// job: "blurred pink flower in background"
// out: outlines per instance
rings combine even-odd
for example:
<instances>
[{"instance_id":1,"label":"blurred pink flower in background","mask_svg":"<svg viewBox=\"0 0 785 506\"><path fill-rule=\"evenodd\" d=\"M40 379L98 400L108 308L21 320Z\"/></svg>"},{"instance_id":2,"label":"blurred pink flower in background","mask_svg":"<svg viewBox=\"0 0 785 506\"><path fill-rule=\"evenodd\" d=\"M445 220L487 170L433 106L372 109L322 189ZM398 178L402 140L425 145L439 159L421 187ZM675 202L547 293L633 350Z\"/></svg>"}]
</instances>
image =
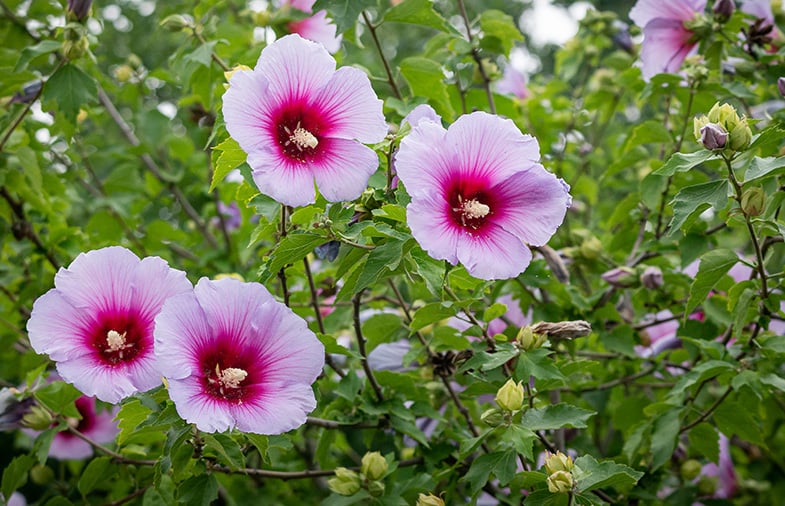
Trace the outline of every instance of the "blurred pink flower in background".
<instances>
[{"instance_id":1,"label":"blurred pink flower in background","mask_svg":"<svg viewBox=\"0 0 785 506\"><path fill-rule=\"evenodd\" d=\"M730 441L728 437L721 433L719 435L719 455L718 464L711 462L704 465L696 481L707 478L716 481L715 493L710 497L718 499L727 499L733 497L738 489L738 480L730 453Z\"/></svg>"},{"instance_id":2,"label":"blurred pink flower in background","mask_svg":"<svg viewBox=\"0 0 785 506\"><path fill-rule=\"evenodd\" d=\"M312 16L300 20L292 21L287 25L290 31L297 34L306 39L322 44L328 52L333 53L337 52L340 48L342 37L341 35L336 35L336 25L328 18L326 10L321 10ZM309 14L313 12L312 8L316 0L277 0L278 7L283 7L287 6Z\"/></svg>"},{"instance_id":3,"label":"blurred pink flower in background","mask_svg":"<svg viewBox=\"0 0 785 506\"><path fill-rule=\"evenodd\" d=\"M117 422L113 420L119 409L108 411L96 412L96 398L82 396L75 401L75 405L81 416L82 420L73 420L74 428L92 440L98 443L108 443L113 441L119 432ZM50 456L61 460L70 459L84 459L93 455L93 449L91 445L68 431L61 431L54 436L49 451Z\"/></svg>"},{"instance_id":4,"label":"blurred pink flower in background","mask_svg":"<svg viewBox=\"0 0 785 506\"><path fill-rule=\"evenodd\" d=\"M508 62L504 70L503 77L495 83L497 93L511 95L522 100L528 98L530 93L527 87L527 79L525 75L516 69Z\"/></svg>"}]
</instances>

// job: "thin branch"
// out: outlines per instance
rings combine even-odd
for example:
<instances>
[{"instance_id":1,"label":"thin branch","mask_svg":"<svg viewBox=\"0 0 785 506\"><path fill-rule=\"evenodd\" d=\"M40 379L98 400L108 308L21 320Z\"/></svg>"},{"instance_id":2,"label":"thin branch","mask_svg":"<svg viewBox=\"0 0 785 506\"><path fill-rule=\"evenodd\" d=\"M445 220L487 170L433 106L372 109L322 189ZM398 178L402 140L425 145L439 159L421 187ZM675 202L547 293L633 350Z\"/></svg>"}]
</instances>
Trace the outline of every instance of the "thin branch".
<instances>
[{"instance_id":1,"label":"thin branch","mask_svg":"<svg viewBox=\"0 0 785 506\"><path fill-rule=\"evenodd\" d=\"M267 470L251 468L245 468L235 469L224 466L216 465L210 465L209 469L219 472L230 474L243 474L253 476L278 479L284 481L300 479L317 478L331 476L335 474L335 469L325 470L317 469L291 472ZM399 467L407 467L419 465L425 461L422 457L418 457L410 459L402 460L396 465ZM349 469L356 471L360 471L360 467L350 467Z\"/></svg>"},{"instance_id":2,"label":"thin branch","mask_svg":"<svg viewBox=\"0 0 785 506\"><path fill-rule=\"evenodd\" d=\"M43 82L41 86L34 96L26 103L24 108L19 113L12 124L8 128L0 141L0 152L2 152L7 142L15 130L22 122L40 96L43 90Z\"/></svg>"},{"instance_id":3,"label":"thin branch","mask_svg":"<svg viewBox=\"0 0 785 506\"><path fill-rule=\"evenodd\" d=\"M131 459L124 456L98 443L73 427L68 426L67 430L75 436L91 445L94 448L110 457L115 461L119 463L125 464L147 466L153 466L159 461L155 460L149 460Z\"/></svg>"},{"instance_id":4,"label":"thin branch","mask_svg":"<svg viewBox=\"0 0 785 506\"><path fill-rule=\"evenodd\" d=\"M395 82L391 69L382 49L381 45L376 33L376 28L371 21L366 11L362 11L363 19L370 32L375 45L380 57L387 76L387 80L391 87L393 93L396 98L401 99L403 98Z\"/></svg>"},{"instance_id":5,"label":"thin branch","mask_svg":"<svg viewBox=\"0 0 785 506\"><path fill-rule=\"evenodd\" d=\"M383 426L378 423L345 423L308 416L306 420L306 424L329 429L377 429Z\"/></svg>"},{"instance_id":6,"label":"thin branch","mask_svg":"<svg viewBox=\"0 0 785 506\"><path fill-rule=\"evenodd\" d=\"M730 385L723 394L703 413L696 419L692 422L684 426L680 429L680 433L685 432L696 426L706 420L732 392L733 389Z\"/></svg>"},{"instance_id":7,"label":"thin branch","mask_svg":"<svg viewBox=\"0 0 785 506\"><path fill-rule=\"evenodd\" d=\"M303 258L304 268L308 282L311 298L311 305L313 308L319 331L322 334L326 334L317 292L311 271L309 262L307 256ZM346 376L346 373L339 367L334 362L331 355L326 352L325 355L325 363L337 373L342 378Z\"/></svg>"},{"instance_id":8,"label":"thin branch","mask_svg":"<svg viewBox=\"0 0 785 506\"><path fill-rule=\"evenodd\" d=\"M375 377L372 369L368 363L367 359L366 342L362 332L360 317L360 310L362 290L352 298L353 304L353 317L354 327L358 343L358 347L362 358L361 362L366 375L374 391L378 402L384 402L382 390Z\"/></svg>"},{"instance_id":9,"label":"thin branch","mask_svg":"<svg viewBox=\"0 0 785 506\"><path fill-rule=\"evenodd\" d=\"M285 305L289 306L290 295L285 271L287 266L285 265L279 270L278 275L281 286L283 297L283 301ZM280 239L286 238L287 233L287 229L286 225L287 221L287 206L282 203L281 208Z\"/></svg>"},{"instance_id":10,"label":"thin branch","mask_svg":"<svg viewBox=\"0 0 785 506\"><path fill-rule=\"evenodd\" d=\"M44 255L55 270L60 268L60 263L49 249L45 247L42 241L34 229L31 223L27 220L22 202L17 202L8 192L4 186L0 186L0 195L6 200L21 226L21 234L31 240L35 245Z\"/></svg>"},{"instance_id":11,"label":"thin branch","mask_svg":"<svg viewBox=\"0 0 785 506\"><path fill-rule=\"evenodd\" d=\"M486 72L481 59L478 48L472 47L472 56L476 63L480 74L483 80L484 87L489 105L489 109L492 114L496 114L496 109L492 91L490 85L491 81ZM473 38L471 30L470 21L463 0L457 0L460 13L465 25L468 41L473 46Z\"/></svg>"}]
</instances>

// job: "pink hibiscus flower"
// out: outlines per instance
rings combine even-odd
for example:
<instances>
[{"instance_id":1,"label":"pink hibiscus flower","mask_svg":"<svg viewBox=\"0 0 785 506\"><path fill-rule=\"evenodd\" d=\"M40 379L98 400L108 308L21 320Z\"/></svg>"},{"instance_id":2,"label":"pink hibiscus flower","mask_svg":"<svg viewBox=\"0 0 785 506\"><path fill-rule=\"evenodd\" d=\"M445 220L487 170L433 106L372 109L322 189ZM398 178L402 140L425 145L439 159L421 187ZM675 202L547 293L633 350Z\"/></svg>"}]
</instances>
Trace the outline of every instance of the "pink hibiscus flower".
<instances>
[{"instance_id":1,"label":"pink hibiscus flower","mask_svg":"<svg viewBox=\"0 0 785 506\"><path fill-rule=\"evenodd\" d=\"M119 432L117 422L113 421L118 409L107 411L97 412L95 398L83 396L75 400L75 405L82 418L69 420L73 427L92 440L98 443L108 443L113 441ZM55 435L49 449L49 456L62 460L71 459L84 459L94 455L92 446L69 431L61 431Z\"/></svg>"},{"instance_id":2,"label":"pink hibiscus flower","mask_svg":"<svg viewBox=\"0 0 785 506\"><path fill-rule=\"evenodd\" d=\"M707 0L638 0L630 12L629 16L637 25L643 28L644 37L641 54L643 78L647 80L659 73L674 73L680 68L685 59L697 49L697 40L694 33L685 27L685 23L694 20L698 14L703 12L706 6Z\"/></svg>"},{"instance_id":3,"label":"pink hibiscus flower","mask_svg":"<svg viewBox=\"0 0 785 506\"><path fill-rule=\"evenodd\" d=\"M153 348L153 322L167 297L193 289L184 272L172 269L159 257L149 257L142 260L123 247L108 247L79 255L67 269L60 269L55 277L54 288L36 300L27 328L32 347L39 353L47 354L56 362L58 374L85 394L113 404L139 391L146 391L161 383Z\"/></svg>"},{"instance_id":4,"label":"pink hibiscus flower","mask_svg":"<svg viewBox=\"0 0 785 506\"><path fill-rule=\"evenodd\" d=\"M314 180L325 198L332 202L357 199L367 186L368 179L378 168L378 157L373 150L362 144L381 142L387 133L387 126L382 113L382 102L376 96L366 75L360 70L348 66L335 70L336 62L322 46L293 34L281 38L263 50L253 71L235 71L223 100L223 112L228 132L247 154L254 180L261 192L286 205L299 206L315 202Z\"/></svg>"},{"instance_id":5,"label":"pink hibiscus flower","mask_svg":"<svg viewBox=\"0 0 785 506\"><path fill-rule=\"evenodd\" d=\"M181 417L206 432L226 431L235 427L242 431L263 434L280 434L302 425L316 404L311 385L320 373L324 363L324 348L302 318L280 303L259 283L244 283L230 277L214 282L202 277L193 291L170 298L156 319L155 338L155 351L161 362L161 371L168 381L170 395Z\"/></svg>"},{"instance_id":6,"label":"pink hibiscus flower","mask_svg":"<svg viewBox=\"0 0 785 506\"><path fill-rule=\"evenodd\" d=\"M396 157L396 169L412 198L407 210L408 221L414 237L432 257L463 264L471 275L484 279L504 279L516 276L525 270L533 257L528 245L543 246L559 227L571 202L568 185L538 164L539 150L537 141L531 136L522 134L511 120L481 112L461 116L447 131L437 122L424 119L418 122L409 135L403 139Z\"/></svg>"},{"instance_id":7,"label":"pink hibiscus flower","mask_svg":"<svg viewBox=\"0 0 785 506\"><path fill-rule=\"evenodd\" d=\"M290 32L298 34L302 37L322 44L328 52L333 53L337 52L340 48L342 38L341 34L336 36L336 26L332 21L327 18L327 14L325 10L321 10L312 16L307 18L290 22L288 25ZM288 6L306 13L311 14L315 0L279 0L276 4L280 7Z\"/></svg>"},{"instance_id":8,"label":"pink hibiscus flower","mask_svg":"<svg viewBox=\"0 0 785 506\"><path fill-rule=\"evenodd\" d=\"M509 63L505 67L502 78L496 82L496 91L501 94L511 95L519 99L523 100L529 97L530 93L527 87L527 79L525 75L516 69Z\"/></svg>"}]
</instances>

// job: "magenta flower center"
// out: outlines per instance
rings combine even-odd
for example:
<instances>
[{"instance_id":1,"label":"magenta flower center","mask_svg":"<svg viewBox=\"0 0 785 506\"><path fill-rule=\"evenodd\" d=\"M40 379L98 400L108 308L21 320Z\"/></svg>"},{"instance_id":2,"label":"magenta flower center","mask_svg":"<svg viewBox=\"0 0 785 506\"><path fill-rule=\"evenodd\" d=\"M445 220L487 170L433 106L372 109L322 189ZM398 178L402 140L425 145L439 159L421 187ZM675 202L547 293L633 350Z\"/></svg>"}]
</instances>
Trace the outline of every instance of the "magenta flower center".
<instances>
[{"instance_id":1,"label":"magenta flower center","mask_svg":"<svg viewBox=\"0 0 785 506\"><path fill-rule=\"evenodd\" d=\"M304 113L300 112L285 112L277 122L277 140L284 154L290 158L301 163L305 163L316 154L319 143L318 135L320 128L307 119Z\"/></svg>"},{"instance_id":2,"label":"magenta flower center","mask_svg":"<svg viewBox=\"0 0 785 506\"><path fill-rule=\"evenodd\" d=\"M208 353L202 361L203 383L206 392L216 398L241 404L246 396L249 383L255 383L249 376L248 368L235 358L235 359L229 357L238 357L239 351L227 352L221 352ZM223 367L229 363L233 367Z\"/></svg>"},{"instance_id":3,"label":"magenta flower center","mask_svg":"<svg viewBox=\"0 0 785 506\"><path fill-rule=\"evenodd\" d=\"M101 360L107 364L114 366L126 362L131 362L142 352L146 349L143 337L145 333L133 316L113 317L104 319L103 323L98 326L92 335L93 348L97 350Z\"/></svg>"},{"instance_id":4,"label":"magenta flower center","mask_svg":"<svg viewBox=\"0 0 785 506\"><path fill-rule=\"evenodd\" d=\"M459 191L455 191L450 199L451 211L452 217L455 223L461 227L470 229L474 231L479 229L485 224L487 217L493 214L490 204L490 199L482 192L477 192L470 196L466 196Z\"/></svg>"}]
</instances>

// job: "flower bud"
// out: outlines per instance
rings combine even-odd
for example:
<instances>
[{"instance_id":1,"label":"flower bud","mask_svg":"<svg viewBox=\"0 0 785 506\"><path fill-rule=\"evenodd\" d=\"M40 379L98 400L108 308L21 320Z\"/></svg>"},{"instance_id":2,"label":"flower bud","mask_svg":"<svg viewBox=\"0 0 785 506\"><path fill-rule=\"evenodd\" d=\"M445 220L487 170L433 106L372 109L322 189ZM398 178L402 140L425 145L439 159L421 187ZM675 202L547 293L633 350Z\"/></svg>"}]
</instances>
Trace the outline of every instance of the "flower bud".
<instances>
[{"instance_id":1,"label":"flower bud","mask_svg":"<svg viewBox=\"0 0 785 506\"><path fill-rule=\"evenodd\" d=\"M183 30L193 25L187 17L180 14L172 14L163 19L160 23L160 26L172 32L178 32Z\"/></svg>"},{"instance_id":2,"label":"flower bud","mask_svg":"<svg viewBox=\"0 0 785 506\"><path fill-rule=\"evenodd\" d=\"M524 394L524 390L521 382L515 383L511 377L497 392L495 399L497 403L502 409L513 412L520 410L523 404Z\"/></svg>"},{"instance_id":3,"label":"flower bud","mask_svg":"<svg viewBox=\"0 0 785 506\"><path fill-rule=\"evenodd\" d=\"M699 479L698 484L698 491L700 495L705 496L713 496L717 490L719 481L717 477L711 477L704 475Z\"/></svg>"},{"instance_id":4,"label":"flower bud","mask_svg":"<svg viewBox=\"0 0 785 506\"><path fill-rule=\"evenodd\" d=\"M700 142L707 150L720 150L725 148L729 134L720 125L713 123L708 123L700 129Z\"/></svg>"},{"instance_id":5,"label":"flower bud","mask_svg":"<svg viewBox=\"0 0 785 506\"><path fill-rule=\"evenodd\" d=\"M591 236L583 241L580 246L580 252L583 257L587 259L592 260L597 259L602 252L603 248L601 241L597 237Z\"/></svg>"},{"instance_id":6,"label":"flower bud","mask_svg":"<svg viewBox=\"0 0 785 506\"><path fill-rule=\"evenodd\" d=\"M259 27L265 27L270 25L270 21L272 20L272 16L269 11L256 11L252 12L251 17L254 24Z\"/></svg>"},{"instance_id":7,"label":"flower bud","mask_svg":"<svg viewBox=\"0 0 785 506\"><path fill-rule=\"evenodd\" d=\"M547 339L547 335L538 333L534 333L531 326L527 326L521 327L516 338L516 342L520 348L526 351L531 351L539 348L544 344Z\"/></svg>"},{"instance_id":8,"label":"flower bud","mask_svg":"<svg viewBox=\"0 0 785 506\"><path fill-rule=\"evenodd\" d=\"M646 288L650 290L654 290L663 286L663 275L661 269L656 266L647 266L644 270L640 277L641 284Z\"/></svg>"},{"instance_id":9,"label":"flower bud","mask_svg":"<svg viewBox=\"0 0 785 506\"><path fill-rule=\"evenodd\" d=\"M62 49L63 55L67 60L72 61L76 60L82 57L89 48L89 40L83 36L75 40L65 40L62 45Z\"/></svg>"},{"instance_id":10,"label":"flower bud","mask_svg":"<svg viewBox=\"0 0 785 506\"><path fill-rule=\"evenodd\" d=\"M355 472L344 467L339 467L335 469L335 476L327 481L330 490L340 495L349 496L354 494L359 491L361 487L361 483L359 475Z\"/></svg>"},{"instance_id":11,"label":"flower bud","mask_svg":"<svg viewBox=\"0 0 785 506\"><path fill-rule=\"evenodd\" d=\"M420 493L416 502L416 506L445 506L444 501L439 497L432 494L427 495Z\"/></svg>"},{"instance_id":12,"label":"flower bud","mask_svg":"<svg viewBox=\"0 0 785 506\"><path fill-rule=\"evenodd\" d=\"M741 200L741 207L745 215L753 217L754 216L759 216L763 211L765 206L766 194L762 188L758 187L751 187L744 191Z\"/></svg>"},{"instance_id":13,"label":"flower bud","mask_svg":"<svg viewBox=\"0 0 785 506\"><path fill-rule=\"evenodd\" d=\"M89 16L92 4L92 0L68 0L67 5L67 12L68 18L80 22L84 21Z\"/></svg>"},{"instance_id":14,"label":"flower bud","mask_svg":"<svg viewBox=\"0 0 785 506\"><path fill-rule=\"evenodd\" d=\"M372 497L379 497L383 495L385 490L385 485L382 481L374 480L368 483L368 491Z\"/></svg>"},{"instance_id":15,"label":"flower bud","mask_svg":"<svg viewBox=\"0 0 785 506\"><path fill-rule=\"evenodd\" d=\"M25 415L33 404L35 402L33 398L29 397L18 400L19 391L13 388L0 388L0 431L9 431L19 428Z\"/></svg>"},{"instance_id":16,"label":"flower bud","mask_svg":"<svg viewBox=\"0 0 785 506\"><path fill-rule=\"evenodd\" d=\"M565 454L558 450L555 454L548 452L546 457L544 466L548 475L551 475L559 471L571 472L574 466L574 462L570 456Z\"/></svg>"},{"instance_id":17,"label":"flower bud","mask_svg":"<svg viewBox=\"0 0 785 506\"><path fill-rule=\"evenodd\" d=\"M693 123L693 130L696 141L701 141L702 134L701 133L702 128L708 124L709 124L709 118L705 115L700 115L702 116L695 117Z\"/></svg>"},{"instance_id":18,"label":"flower bud","mask_svg":"<svg viewBox=\"0 0 785 506\"><path fill-rule=\"evenodd\" d=\"M51 468L47 466L42 464L38 464L30 470L30 477L32 482L39 485L45 485L52 482L55 478L54 472Z\"/></svg>"},{"instance_id":19,"label":"flower bud","mask_svg":"<svg viewBox=\"0 0 785 506\"><path fill-rule=\"evenodd\" d=\"M482 413L481 420L488 425L492 427L496 427L501 426L505 421L504 411L496 408L491 408Z\"/></svg>"},{"instance_id":20,"label":"flower bud","mask_svg":"<svg viewBox=\"0 0 785 506\"><path fill-rule=\"evenodd\" d=\"M121 64L114 68L112 72L114 77L119 82L126 82L130 80L133 76L134 70L127 64Z\"/></svg>"},{"instance_id":21,"label":"flower bud","mask_svg":"<svg viewBox=\"0 0 785 506\"><path fill-rule=\"evenodd\" d=\"M779 93L785 98L785 77L779 77L777 81L777 85Z\"/></svg>"},{"instance_id":22,"label":"flower bud","mask_svg":"<svg viewBox=\"0 0 785 506\"><path fill-rule=\"evenodd\" d=\"M548 490L553 493L566 493L571 492L574 486L574 480L571 472L565 471L556 471L556 472L548 476L547 480Z\"/></svg>"},{"instance_id":23,"label":"flower bud","mask_svg":"<svg viewBox=\"0 0 785 506\"><path fill-rule=\"evenodd\" d=\"M708 118L709 122L719 124L729 131L733 129L739 121L739 117L734 107L729 104L725 103L721 105L717 101L708 114Z\"/></svg>"},{"instance_id":24,"label":"flower bud","mask_svg":"<svg viewBox=\"0 0 785 506\"><path fill-rule=\"evenodd\" d=\"M741 151L747 148L751 142L752 138L752 133L746 118L741 118L729 132L729 137L728 144L730 148L735 151Z\"/></svg>"},{"instance_id":25,"label":"flower bud","mask_svg":"<svg viewBox=\"0 0 785 506\"><path fill-rule=\"evenodd\" d=\"M624 266L620 266L605 272L601 276L602 279L612 286L619 288L625 288L634 286L639 281L635 270L629 267Z\"/></svg>"},{"instance_id":26,"label":"flower bud","mask_svg":"<svg viewBox=\"0 0 785 506\"><path fill-rule=\"evenodd\" d=\"M23 416L22 421L23 425L32 429L41 431L50 428L53 422L53 419L49 411L42 407L34 404L30 409L28 413Z\"/></svg>"},{"instance_id":27,"label":"flower bud","mask_svg":"<svg viewBox=\"0 0 785 506\"><path fill-rule=\"evenodd\" d=\"M680 467L680 474L682 478L686 481L690 481L697 477L700 473L702 466L696 459L690 459L683 462Z\"/></svg>"},{"instance_id":28,"label":"flower bud","mask_svg":"<svg viewBox=\"0 0 785 506\"><path fill-rule=\"evenodd\" d=\"M716 0L713 6L712 11L716 20L722 23L726 22L732 15L735 10L735 4L733 0Z\"/></svg>"},{"instance_id":29,"label":"flower bud","mask_svg":"<svg viewBox=\"0 0 785 506\"><path fill-rule=\"evenodd\" d=\"M388 464L385 458L377 451L373 452L367 452L363 457L361 463L361 472L370 480L379 480L384 476L388 469Z\"/></svg>"}]
</instances>

